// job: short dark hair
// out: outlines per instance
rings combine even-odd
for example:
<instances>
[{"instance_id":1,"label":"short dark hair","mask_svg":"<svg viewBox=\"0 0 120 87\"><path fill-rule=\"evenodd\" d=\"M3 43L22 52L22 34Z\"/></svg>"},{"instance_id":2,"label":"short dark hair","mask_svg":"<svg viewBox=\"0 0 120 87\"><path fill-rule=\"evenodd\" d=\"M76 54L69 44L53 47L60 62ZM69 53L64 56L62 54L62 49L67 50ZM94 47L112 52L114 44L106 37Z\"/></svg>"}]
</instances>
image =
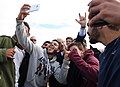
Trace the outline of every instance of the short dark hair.
<instances>
[{"instance_id":1,"label":"short dark hair","mask_svg":"<svg viewBox=\"0 0 120 87\"><path fill-rule=\"evenodd\" d=\"M78 50L82 50L84 47L82 43L80 42L74 42L72 43L68 46L68 50L70 50L70 47L75 46L76 46L80 49Z\"/></svg>"},{"instance_id":2,"label":"short dark hair","mask_svg":"<svg viewBox=\"0 0 120 87\"><path fill-rule=\"evenodd\" d=\"M73 40L71 41L75 40L71 37L67 37L66 40L69 39Z\"/></svg>"},{"instance_id":3,"label":"short dark hair","mask_svg":"<svg viewBox=\"0 0 120 87\"><path fill-rule=\"evenodd\" d=\"M24 23L23 21L24 25L28 27L28 33L30 31L30 27L28 23L24 21Z\"/></svg>"},{"instance_id":4,"label":"short dark hair","mask_svg":"<svg viewBox=\"0 0 120 87\"><path fill-rule=\"evenodd\" d=\"M59 45L58 49L60 49L61 43L56 39L55 39L51 41L56 41Z\"/></svg>"},{"instance_id":5,"label":"short dark hair","mask_svg":"<svg viewBox=\"0 0 120 87\"><path fill-rule=\"evenodd\" d=\"M49 43L50 45L50 41L46 41L42 44Z\"/></svg>"}]
</instances>

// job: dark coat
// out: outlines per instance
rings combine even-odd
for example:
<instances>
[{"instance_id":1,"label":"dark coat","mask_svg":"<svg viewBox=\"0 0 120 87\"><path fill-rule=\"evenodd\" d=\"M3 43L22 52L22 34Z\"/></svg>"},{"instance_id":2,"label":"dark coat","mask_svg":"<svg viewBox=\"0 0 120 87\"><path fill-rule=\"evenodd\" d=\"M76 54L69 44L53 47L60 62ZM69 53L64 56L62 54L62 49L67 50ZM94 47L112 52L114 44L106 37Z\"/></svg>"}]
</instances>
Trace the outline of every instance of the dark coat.
<instances>
[{"instance_id":1,"label":"dark coat","mask_svg":"<svg viewBox=\"0 0 120 87\"><path fill-rule=\"evenodd\" d=\"M116 39L107 45L104 52L101 54L100 59L100 69L98 83L98 87L120 87L120 37Z\"/></svg>"}]
</instances>

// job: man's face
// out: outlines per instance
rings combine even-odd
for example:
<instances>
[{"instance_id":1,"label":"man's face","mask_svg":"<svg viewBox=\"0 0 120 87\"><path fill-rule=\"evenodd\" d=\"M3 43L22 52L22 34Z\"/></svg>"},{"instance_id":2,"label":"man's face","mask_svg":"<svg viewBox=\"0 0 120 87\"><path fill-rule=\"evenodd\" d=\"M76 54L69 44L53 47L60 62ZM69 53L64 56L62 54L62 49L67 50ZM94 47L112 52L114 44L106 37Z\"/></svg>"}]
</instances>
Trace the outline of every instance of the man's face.
<instances>
[{"instance_id":1,"label":"man's face","mask_svg":"<svg viewBox=\"0 0 120 87\"><path fill-rule=\"evenodd\" d=\"M51 43L44 43L42 46L43 50L45 48L48 48L50 44Z\"/></svg>"},{"instance_id":2,"label":"man's face","mask_svg":"<svg viewBox=\"0 0 120 87\"><path fill-rule=\"evenodd\" d=\"M89 41L91 44L96 44L94 43L100 42L98 40L100 36L100 34L98 30L98 27L89 27L88 29Z\"/></svg>"},{"instance_id":3,"label":"man's face","mask_svg":"<svg viewBox=\"0 0 120 87\"><path fill-rule=\"evenodd\" d=\"M52 41L48 47L47 51L49 55L50 54L54 54L58 52L59 50L59 43L56 41Z\"/></svg>"},{"instance_id":4,"label":"man's face","mask_svg":"<svg viewBox=\"0 0 120 87\"><path fill-rule=\"evenodd\" d=\"M67 39L66 41L66 45L69 46L73 41L71 39Z\"/></svg>"},{"instance_id":5,"label":"man's face","mask_svg":"<svg viewBox=\"0 0 120 87\"><path fill-rule=\"evenodd\" d=\"M63 51L64 47L67 47L65 45L65 41L63 39L59 38L56 40L60 42L60 51Z\"/></svg>"}]
</instances>

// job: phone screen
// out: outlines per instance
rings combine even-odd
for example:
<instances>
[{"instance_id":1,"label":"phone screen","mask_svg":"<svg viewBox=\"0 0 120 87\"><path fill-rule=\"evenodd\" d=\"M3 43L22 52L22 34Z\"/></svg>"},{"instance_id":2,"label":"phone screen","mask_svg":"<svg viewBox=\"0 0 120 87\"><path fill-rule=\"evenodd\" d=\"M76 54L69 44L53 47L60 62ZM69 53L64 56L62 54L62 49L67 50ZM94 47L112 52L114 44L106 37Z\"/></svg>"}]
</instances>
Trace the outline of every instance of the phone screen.
<instances>
[{"instance_id":1,"label":"phone screen","mask_svg":"<svg viewBox=\"0 0 120 87\"><path fill-rule=\"evenodd\" d=\"M40 7L40 4L35 4L37 5L32 5L28 11L26 12L31 12L38 11Z\"/></svg>"}]
</instances>

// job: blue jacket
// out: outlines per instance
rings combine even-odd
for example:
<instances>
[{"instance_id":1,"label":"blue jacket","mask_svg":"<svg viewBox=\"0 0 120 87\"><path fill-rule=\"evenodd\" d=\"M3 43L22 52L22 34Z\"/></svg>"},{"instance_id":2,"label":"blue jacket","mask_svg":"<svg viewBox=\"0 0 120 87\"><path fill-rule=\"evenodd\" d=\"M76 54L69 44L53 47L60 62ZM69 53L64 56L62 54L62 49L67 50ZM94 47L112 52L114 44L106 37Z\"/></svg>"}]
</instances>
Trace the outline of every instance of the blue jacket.
<instances>
[{"instance_id":1,"label":"blue jacket","mask_svg":"<svg viewBox=\"0 0 120 87\"><path fill-rule=\"evenodd\" d=\"M113 41L106 46L105 51L101 54L100 59L100 70L99 74L98 87L120 87L120 37L119 37Z\"/></svg>"}]
</instances>

